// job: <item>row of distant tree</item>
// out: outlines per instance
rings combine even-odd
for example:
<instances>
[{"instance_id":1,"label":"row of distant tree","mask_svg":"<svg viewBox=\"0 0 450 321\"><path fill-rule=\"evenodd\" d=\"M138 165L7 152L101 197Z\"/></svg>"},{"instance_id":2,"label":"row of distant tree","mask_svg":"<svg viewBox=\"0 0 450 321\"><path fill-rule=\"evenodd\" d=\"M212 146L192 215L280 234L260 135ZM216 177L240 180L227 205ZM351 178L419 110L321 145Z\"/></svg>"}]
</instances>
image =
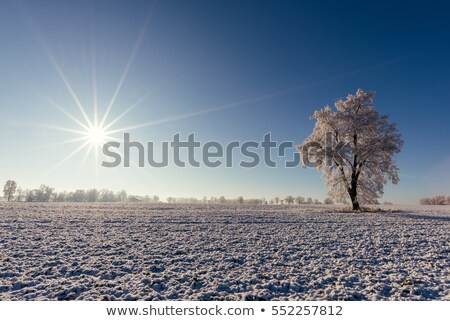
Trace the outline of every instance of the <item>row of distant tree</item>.
<instances>
[{"instance_id":1,"label":"row of distant tree","mask_svg":"<svg viewBox=\"0 0 450 321\"><path fill-rule=\"evenodd\" d=\"M211 204L248 204L252 205L267 204L272 204L281 205L285 204L289 205L296 204L334 204L331 198L326 198L323 203L316 199L306 198L299 196L296 197L290 196L283 198L276 197L273 199L268 200L265 198L256 199L252 198L248 199L245 199L241 196L235 199L228 199L223 196L219 197L209 197L211 198L204 197L203 199L191 198L182 198L168 197L167 200L168 203L189 203L194 204L198 203Z\"/></svg>"},{"instance_id":2,"label":"row of distant tree","mask_svg":"<svg viewBox=\"0 0 450 321\"><path fill-rule=\"evenodd\" d=\"M301 196L294 197L292 196L287 196L286 198L282 199L278 198L280 197L276 197L268 202L270 203L268 204L289 204L287 205L296 204L300 205L303 204L314 204L318 205L323 203L322 202L317 199L312 199L311 197L305 198ZM331 198L327 198L324 200L323 204L330 205L334 204L333 200Z\"/></svg>"},{"instance_id":3,"label":"row of distant tree","mask_svg":"<svg viewBox=\"0 0 450 321\"><path fill-rule=\"evenodd\" d=\"M160 201L158 196L146 196L142 197L138 196L130 195L124 190L117 192L105 189L100 190L94 189L83 190L79 189L74 192L56 192L55 189L46 185L42 185L36 189L27 189L25 190L19 187L16 182L12 180L8 180L4 186L3 193L5 200L9 201L26 202L111 202L142 201L158 203Z\"/></svg>"},{"instance_id":4,"label":"row of distant tree","mask_svg":"<svg viewBox=\"0 0 450 321\"><path fill-rule=\"evenodd\" d=\"M54 188L46 185L42 185L36 189L23 189L18 186L16 182L12 180L8 180L4 186L3 192L5 200L9 201L24 202L138 202L157 203L161 202L160 198L156 195L152 196L147 195L143 196L130 195L124 190L117 192L105 189L100 190L94 189L84 190L80 189L73 192L56 192ZM235 199L228 199L223 196L219 197L213 197L200 199L194 198L187 198L167 197L166 203L211 204L248 204L252 205L265 204L286 205L299 204L325 204L329 205L333 204L332 199L327 198L322 202L316 199L310 197L306 198L299 196L296 197L290 196L283 198L276 197L272 199L268 200L264 198L256 199L244 199L242 196Z\"/></svg>"},{"instance_id":5,"label":"row of distant tree","mask_svg":"<svg viewBox=\"0 0 450 321\"><path fill-rule=\"evenodd\" d=\"M423 198L420 200L420 204L423 205L450 205L450 196L447 196L438 195L428 198Z\"/></svg>"}]
</instances>

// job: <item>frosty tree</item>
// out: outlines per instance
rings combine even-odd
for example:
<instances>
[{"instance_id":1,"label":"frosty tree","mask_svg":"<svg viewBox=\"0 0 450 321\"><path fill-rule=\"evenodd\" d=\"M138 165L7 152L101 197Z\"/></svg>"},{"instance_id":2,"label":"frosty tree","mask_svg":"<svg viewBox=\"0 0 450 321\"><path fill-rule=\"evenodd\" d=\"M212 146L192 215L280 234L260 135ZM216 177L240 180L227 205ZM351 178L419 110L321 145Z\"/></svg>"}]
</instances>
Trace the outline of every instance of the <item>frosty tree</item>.
<instances>
[{"instance_id":1,"label":"frosty tree","mask_svg":"<svg viewBox=\"0 0 450 321\"><path fill-rule=\"evenodd\" d=\"M345 202L350 198L353 210L360 210L360 204L365 203L372 204L383 195L384 186L388 180L395 184L399 182L398 167L394 159L394 155L400 152L403 142L394 124L389 123L388 116L379 114L374 107L374 92L365 92L359 89L355 95L349 95L345 100L341 100L335 103L336 111L327 106L317 112L311 117L316 123L312 133L299 148L305 160L305 154L308 159L314 158L316 160L310 164L322 174L330 197L339 202Z\"/></svg>"},{"instance_id":2,"label":"frosty tree","mask_svg":"<svg viewBox=\"0 0 450 321\"><path fill-rule=\"evenodd\" d=\"M9 180L5 183L3 193L5 198L8 202L11 201L12 198L15 193L17 188L17 184L16 182L12 180Z\"/></svg>"}]
</instances>

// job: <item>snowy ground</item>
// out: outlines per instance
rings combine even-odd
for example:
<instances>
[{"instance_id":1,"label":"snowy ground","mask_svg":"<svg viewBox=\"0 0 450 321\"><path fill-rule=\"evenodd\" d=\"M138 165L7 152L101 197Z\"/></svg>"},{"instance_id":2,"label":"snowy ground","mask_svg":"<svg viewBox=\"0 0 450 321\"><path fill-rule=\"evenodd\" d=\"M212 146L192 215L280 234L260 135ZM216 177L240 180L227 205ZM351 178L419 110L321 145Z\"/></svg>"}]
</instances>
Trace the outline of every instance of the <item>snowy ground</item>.
<instances>
[{"instance_id":1,"label":"snowy ground","mask_svg":"<svg viewBox=\"0 0 450 321\"><path fill-rule=\"evenodd\" d=\"M403 208L400 212L355 214L338 212L331 207L271 206L212 206L85 204L16 204L0 203L0 300L164 300L430 300L450 300L450 207Z\"/></svg>"}]
</instances>

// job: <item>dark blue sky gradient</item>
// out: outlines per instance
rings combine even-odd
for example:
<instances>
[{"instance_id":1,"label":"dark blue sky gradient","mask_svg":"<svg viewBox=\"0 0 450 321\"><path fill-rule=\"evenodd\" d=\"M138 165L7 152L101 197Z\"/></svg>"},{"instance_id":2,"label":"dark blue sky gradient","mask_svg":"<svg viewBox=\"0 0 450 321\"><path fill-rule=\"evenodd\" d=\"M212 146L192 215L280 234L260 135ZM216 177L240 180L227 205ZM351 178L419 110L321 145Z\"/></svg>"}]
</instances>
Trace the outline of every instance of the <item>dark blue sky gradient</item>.
<instances>
[{"instance_id":1,"label":"dark blue sky gradient","mask_svg":"<svg viewBox=\"0 0 450 321\"><path fill-rule=\"evenodd\" d=\"M149 11L151 15L140 45L112 110L110 120L159 83L155 93L120 121L122 127L179 115L277 93L281 94L218 111L133 131L132 136L141 141L166 140L178 132L186 136L193 131L201 141L261 140L265 133L272 132L274 139L300 142L309 135L314 124L309 119L314 111L360 89L377 91L376 107L382 114L389 114L403 135L405 146L398 158L402 179L398 186L387 186L385 199L403 203L415 203L419 197L438 193L450 195L450 140L448 127L450 116L450 6L446 1L410 2L372 1L170 1L147 1L2 1L0 13L0 98L0 148L5 156L0 159L1 179L15 178L24 188L46 183L60 190L91 187L125 188L134 193L200 197L204 195L260 197L299 195L324 198L325 191L319 174L310 169L272 169L262 166L256 169L186 169L146 170L120 169L115 176L102 168L96 182L91 181L93 164L78 170L81 156L70 161L44 177L40 176L76 147L78 143L54 147L47 144L75 136L35 125L41 123L77 128L70 120L47 103L37 92L46 94L81 119L77 108L45 53L43 43L50 50L83 104L92 116L92 55L96 63L99 110L105 109L123 72Z\"/></svg>"}]
</instances>

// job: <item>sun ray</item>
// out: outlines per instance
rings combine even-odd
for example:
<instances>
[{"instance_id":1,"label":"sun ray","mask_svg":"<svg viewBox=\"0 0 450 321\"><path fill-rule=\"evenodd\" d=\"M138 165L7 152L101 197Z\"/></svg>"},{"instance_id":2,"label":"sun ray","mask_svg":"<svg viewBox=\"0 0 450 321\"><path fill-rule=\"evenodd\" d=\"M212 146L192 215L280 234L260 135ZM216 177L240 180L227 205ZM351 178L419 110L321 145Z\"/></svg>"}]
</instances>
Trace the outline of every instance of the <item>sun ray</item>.
<instances>
[{"instance_id":1,"label":"sun ray","mask_svg":"<svg viewBox=\"0 0 450 321\"><path fill-rule=\"evenodd\" d=\"M39 146L43 147L46 147L59 146L73 143L77 142L84 141L87 139L84 135L83 137L79 137L67 140L55 142L56 143L52 143L41 145Z\"/></svg>"},{"instance_id":2,"label":"sun ray","mask_svg":"<svg viewBox=\"0 0 450 321\"><path fill-rule=\"evenodd\" d=\"M107 107L107 108L99 126L102 128L112 108L119 93L127 75L137 53L140 47L146 31L148 23L149 23L154 3L153 2L148 14L143 25L141 29L137 40L133 48L129 59L128 60L123 73L114 92L111 100Z\"/></svg>"},{"instance_id":3,"label":"sun ray","mask_svg":"<svg viewBox=\"0 0 450 321\"><path fill-rule=\"evenodd\" d=\"M146 98L146 96L145 96L141 98L135 103L128 108L113 120L109 123L103 127L105 131L111 127L119 121L130 112L143 102Z\"/></svg>"},{"instance_id":4,"label":"sun ray","mask_svg":"<svg viewBox=\"0 0 450 321\"><path fill-rule=\"evenodd\" d=\"M87 160L88 156L89 156L91 151L95 145L95 144L90 143L92 144L89 144L89 146L86 150L86 152L82 160L81 161L79 168L80 171L81 169L84 165Z\"/></svg>"},{"instance_id":5,"label":"sun ray","mask_svg":"<svg viewBox=\"0 0 450 321\"><path fill-rule=\"evenodd\" d=\"M95 159L94 168L95 185L97 186L98 185L99 173L97 163L98 165L99 155L99 148L95 148L94 153L95 157L93 158ZM99 145L98 147L100 147Z\"/></svg>"},{"instance_id":6,"label":"sun ray","mask_svg":"<svg viewBox=\"0 0 450 321\"><path fill-rule=\"evenodd\" d=\"M51 168L41 176L41 180L42 179L46 178L48 174L49 174L56 169L72 158L72 157L78 153L87 146L90 142L88 140L81 145L79 146L73 151L63 159Z\"/></svg>"},{"instance_id":7,"label":"sun ray","mask_svg":"<svg viewBox=\"0 0 450 321\"><path fill-rule=\"evenodd\" d=\"M61 127L52 125L42 124L38 124L40 123L36 124L39 126L48 128L61 131L78 134L85 136L89 134L85 131L77 130L69 128Z\"/></svg>"},{"instance_id":8,"label":"sun ray","mask_svg":"<svg viewBox=\"0 0 450 321\"><path fill-rule=\"evenodd\" d=\"M240 106L269 99L286 94L290 92L299 89L296 87L294 88L290 88L280 91L260 96L250 98L232 103L227 104L212 108L204 109L197 111L157 120L135 125L122 128L105 132L108 134L112 134L120 132L138 129L161 124L184 119L206 114Z\"/></svg>"},{"instance_id":9,"label":"sun ray","mask_svg":"<svg viewBox=\"0 0 450 321\"><path fill-rule=\"evenodd\" d=\"M329 77L301 85L288 88L275 92L264 95L253 97L232 103L227 104L213 108L205 109L189 113L163 119L148 122L127 127L122 128L107 132L107 134L113 134L118 132L138 129L175 121L193 117L201 115L215 112L248 104L278 97L297 91L310 88L327 82L336 80L386 65L398 62L410 57L412 55L406 55L383 61L354 70L349 71L330 77Z\"/></svg>"},{"instance_id":10,"label":"sun ray","mask_svg":"<svg viewBox=\"0 0 450 321\"><path fill-rule=\"evenodd\" d=\"M58 63L51 51L43 34L33 22L31 18L28 21L29 26L31 31L47 57L58 75L62 81L75 103L78 108L86 121L88 125L92 125L89 118L78 97L75 93L70 83Z\"/></svg>"},{"instance_id":11,"label":"sun ray","mask_svg":"<svg viewBox=\"0 0 450 321\"><path fill-rule=\"evenodd\" d=\"M57 103L47 96L41 93L37 93L50 104L56 108L72 120L81 127L86 130L89 130L89 128L74 116L65 110L64 108L57 104Z\"/></svg>"},{"instance_id":12,"label":"sun ray","mask_svg":"<svg viewBox=\"0 0 450 321\"><path fill-rule=\"evenodd\" d=\"M149 91L149 92L139 99L133 104L118 116L113 120L103 127L102 127L104 131L106 131L114 125L130 112L137 107L148 98L165 82L163 81L157 85Z\"/></svg>"},{"instance_id":13,"label":"sun ray","mask_svg":"<svg viewBox=\"0 0 450 321\"><path fill-rule=\"evenodd\" d=\"M81 161L76 173L76 176L80 176L79 175L89 156L93 147L94 147L94 144L90 143L92 144L89 144L88 148L86 148L86 151Z\"/></svg>"},{"instance_id":14,"label":"sun ray","mask_svg":"<svg viewBox=\"0 0 450 321\"><path fill-rule=\"evenodd\" d=\"M96 60L96 53L95 38L95 34L93 31L93 39L91 60L92 68L92 78L93 102L94 116L94 120L93 122L95 127L99 126L98 125L98 108L97 87L97 81Z\"/></svg>"},{"instance_id":15,"label":"sun ray","mask_svg":"<svg viewBox=\"0 0 450 321\"><path fill-rule=\"evenodd\" d=\"M74 101L79 110L88 124L92 127L92 124L84 108L80 102L78 97L75 93L70 83L54 57L52 53L46 44L45 40L42 35L38 35L39 41L44 51L54 68L57 73Z\"/></svg>"}]
</instances>

